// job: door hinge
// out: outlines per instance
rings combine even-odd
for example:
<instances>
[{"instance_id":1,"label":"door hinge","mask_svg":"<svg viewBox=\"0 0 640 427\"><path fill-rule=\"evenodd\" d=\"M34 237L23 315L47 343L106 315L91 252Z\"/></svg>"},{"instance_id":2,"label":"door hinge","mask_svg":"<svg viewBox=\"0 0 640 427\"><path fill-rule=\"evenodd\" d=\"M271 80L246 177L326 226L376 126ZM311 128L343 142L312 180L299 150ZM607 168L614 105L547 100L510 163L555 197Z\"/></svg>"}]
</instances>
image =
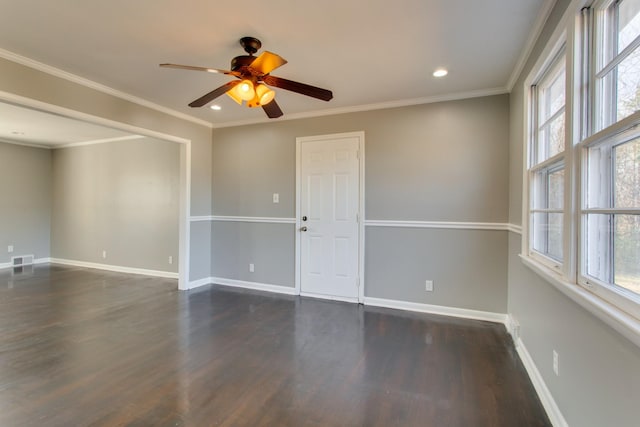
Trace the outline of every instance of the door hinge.
<instances>
[{"instance_id":1,"label":"door hinge","mask_svg":"<svg viewBox=\"0 0 640 427\"><path fill-rule=\"evenodd\" d=\"M359 154L359 150L357 150L356 153L356 159L359 160L360 158Z\"/></svg>"},{"instance_id":2,"label":"door hinge","mask_svg":"<svg viewBox=\"0 0 640 427\"><path fill-rule=\"evenodd\" d=\"M356 223L359 223L360 222L359 217L359 213L356 213Z\"/></svg>"},{"instance_id":3,"label":"door hinge","mask_svg":"<svg viewBox=\"0 0 640 427\"><path fill-rule=\"evenodd\" d=\"M358 278L360 277L356 278L356 285L358 289L360 286L360 278Z\"/></svg>"}]
</instances>

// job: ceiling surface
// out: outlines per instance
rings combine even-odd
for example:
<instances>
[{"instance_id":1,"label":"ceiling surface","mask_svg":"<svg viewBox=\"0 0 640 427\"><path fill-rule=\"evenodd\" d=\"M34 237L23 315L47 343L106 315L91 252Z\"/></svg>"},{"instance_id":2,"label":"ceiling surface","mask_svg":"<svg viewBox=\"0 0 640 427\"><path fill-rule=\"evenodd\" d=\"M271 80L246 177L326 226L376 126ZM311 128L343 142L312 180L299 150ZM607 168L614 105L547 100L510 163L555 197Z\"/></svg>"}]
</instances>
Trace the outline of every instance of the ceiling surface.
<instances>
[{"instance_id":1,"label":"ceiling surface","mask_svg":"<svg viewBox=\"0 0 640 427\"><path fill-rule=\"evenodd\" d=\"M284 57L288 63L274 71L273 75L333 90L334 100L326 102L278 89L276 99L287 117L372 108L376 106L405 105L443 96L506 92L512 75L539 20L550 0L401 0L394 2L386 0L283 0L231 2L217 2L209 0L112 0L108 1L46 0L0 0L0 49L31 59L219 126L267 120L263 111L239 106L226 96L216 99L222 111L188 108L188 103L230 80L230 76L200 72L161 68L157 65L164 62L228 69L231 58L244 53L238 42L242 36L253 36L262 40L263 48ZM447 67L449 75L439 80L431 74L437 67Z\"/></svg>"},{"instance_id":2,"label":"ceiling surface","mask_svg":"<svg viewBox=\"0 0 640 427\"><path fill-rule=\"evenodd\" d=\"M0 142L5 142L37 146L48 148L57 148L65 146L80 144L88 144L138 138L139 136L118 130L73 119L49 113L0 102Z\"/></svg>"}]
</instances>

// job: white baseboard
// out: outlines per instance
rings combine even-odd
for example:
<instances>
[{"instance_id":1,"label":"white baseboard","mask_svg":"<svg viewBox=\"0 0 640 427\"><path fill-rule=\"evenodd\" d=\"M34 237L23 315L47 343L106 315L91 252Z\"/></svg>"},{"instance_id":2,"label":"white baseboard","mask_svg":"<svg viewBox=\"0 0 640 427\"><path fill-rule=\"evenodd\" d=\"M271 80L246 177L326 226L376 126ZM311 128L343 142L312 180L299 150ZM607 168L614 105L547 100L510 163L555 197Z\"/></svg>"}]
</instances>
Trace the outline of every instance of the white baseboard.
<instances>
[{"instance_id":1,"label":"white baseboard","mask_svg":"<svg viewBox=\"0 0 640 427\"><path fill-rule=\"evenodd\" d=\"M507 318L507 314L466 309L451 307L408 302L406 301L384 299L369 297L365 297L364 300L365 305L397 309L418 312L442 315L470 319L488 321L498 323L506 324Z\"/></svg>"},{"instance_id":2,"label":"white baseboard","mask_svg":"<svg viewBox=\"0 0 640 427\"><path fill-rule=\"evenodd\" d=\"M513 318L509 315L506 323L508 332L512 335L517 352L524 366L546 412L553 426L558 427L569 427L545 382L536 365L523 342L521 338L513 335L513 327L516 323Z\"/></svg>"},{"instance_id":3,"label":"white baseboard","mask_svg":"<svg viewBox=\"0 0 640 427\"><path fill-rule=\"evenodd\" d=\"M208 285L212 283L212 278L210 277L206 277L204 278L192 281L189 282L187 290L188 290Z\"/></svg>"},{"instance_id":4,"label":"white baseboard","mask_svg":"<svg viewBox=\"0 0 640 427\"><path fill-rule=\"evenodd\" d=\"M137 274L165 278L178 279L178 273L163 271L119 266L88 262L55 258L50 258L49 262L57 264L104 270L109 271L133 274Z\"/></svg>"},{"instance_id":5,"label":"white baseboard","mask_svg":"<svg viewBox=\"0 0 640 427\"><path fill-rule=\"evenodd\" d=\"M278 285L267 284L255 282L251 282L217 277L211 277L209 283L217 284L234 287L256 290L277 293L291 295L296 295L296 291L295 288Z\"/></svg>"}]
</instances>

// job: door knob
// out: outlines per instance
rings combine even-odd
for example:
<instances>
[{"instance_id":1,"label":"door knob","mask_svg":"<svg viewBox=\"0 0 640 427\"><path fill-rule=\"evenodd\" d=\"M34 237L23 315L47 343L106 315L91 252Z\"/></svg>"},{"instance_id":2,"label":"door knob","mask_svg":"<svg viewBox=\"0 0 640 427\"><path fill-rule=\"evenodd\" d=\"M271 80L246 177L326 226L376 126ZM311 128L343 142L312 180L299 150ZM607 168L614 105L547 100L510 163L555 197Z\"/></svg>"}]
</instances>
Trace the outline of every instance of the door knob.
<instances>
[{"instance_id":1,"label":"door knob","mask_svg":"<svg viewBox=\"0 0 640 427\"><path fill-rule=\"evenodd\" d=\"M309 229L305 226L304 226L300 228L301 233L302 232L305 232Z\"/></svg>"},{"instance_id":2,"label":"door knob","mask_svg":"<svg viewBox=\"0 0 640 427\"><path fill-rule=\"evenodd\" d=\"M302 221L307 221L307 216L303 216L302 219Z\"/></svg>"}]
</instances>

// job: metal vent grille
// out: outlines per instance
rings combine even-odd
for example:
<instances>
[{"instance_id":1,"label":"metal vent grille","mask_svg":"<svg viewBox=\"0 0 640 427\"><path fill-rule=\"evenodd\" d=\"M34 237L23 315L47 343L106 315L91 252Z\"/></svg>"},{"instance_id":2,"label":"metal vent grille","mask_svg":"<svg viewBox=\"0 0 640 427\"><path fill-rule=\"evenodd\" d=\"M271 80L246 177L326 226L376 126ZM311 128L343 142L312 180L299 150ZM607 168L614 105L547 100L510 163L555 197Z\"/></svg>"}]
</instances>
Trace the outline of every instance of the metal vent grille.
<instances>
[{"instance_id":1,"label":"metal vent grille","mask_svg":"<svg viewBox=\"0 0 640 427\"><path fill-rule=\"evenodd\" d=\"M32 265L34 262L34 256L32 255L23 255L21 256L13 256L11 259L11 263L13 267Z\"/></svg>"}]
</instances>

